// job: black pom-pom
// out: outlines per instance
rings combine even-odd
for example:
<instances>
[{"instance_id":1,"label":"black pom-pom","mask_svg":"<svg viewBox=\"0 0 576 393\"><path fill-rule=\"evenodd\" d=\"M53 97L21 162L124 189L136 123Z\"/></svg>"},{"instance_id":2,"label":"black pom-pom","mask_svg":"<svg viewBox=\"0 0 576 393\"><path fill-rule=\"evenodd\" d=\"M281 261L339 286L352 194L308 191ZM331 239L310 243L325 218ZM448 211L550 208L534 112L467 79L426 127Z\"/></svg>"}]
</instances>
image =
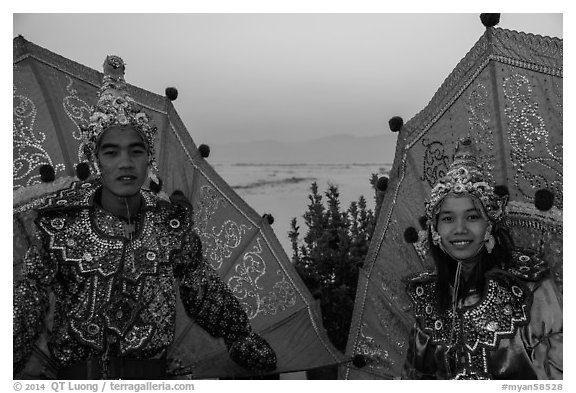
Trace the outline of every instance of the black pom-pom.
<instances>
[{"instance_id":1,"label":"black pom-pom","mask_svg":"<svg viewBox=\"0 0 576 393\"><path fill-rule=\"evenodd\" d=\"M274 223L274 217L270 214L267 213L262 216L262 217L267 220L268 224L271 225Z\"/></svg>"},{"instance_id":2,"label":"black pom-pom","mask_svg":"<svg viewBox=\"0 0 576 393\"><path fill-rule=\"evenodd\" d=\"M554 198L554 194L550 191L546 189L541 189L535 192L534 203L537 209L542 211L546 211L550 210L553 206Z\"/></svg>"},{"instance_id":3,"label":"black pom-pom","mask_svg":"<svg viewBox=\"0 0 576 393\"><path fill-rule=\"evenodd\" d=\"M149 186L151 192L156 193L156 194L160 192L162 188L162 179L158 178L159 182L157 183L153 180L151 178Z\"/></svg>"},{"instance_id":4,"label":"black pom-pom","mask_svg":"<svg viewBox=\"0 0 576 393\"><path fill-rule=\"evenodd\" d=\"M486 27L493 27L497 25L500 21L500 13L482 13L481 12L480 17L482 24Z\"/></svg>"},{"instance_id":5,"label":"black pom-pom","mask_svg":"<svg viewBox=\"0 0 576 393\"><path fill-rule=\"evenodd\" d=\"M203 158L208 158L210 154L210 149L208 145L202 144L198 147L198 149L200 153Z\"/></svg>"},{"instance_id":6,"label":"black pom-pom","mask_svg":"<svg viewBox=\"0 0 576 393\"><path fill-rule=\"evenodd\" d=\"M416 243L418 240L418 231L413 227L408 227L404 232L404 238L407 243Z\"/></svg>"},{"instance_id":7,"label":"black pom-pom","mask_svg":"<svg viewBox=\"0 0 576 393\"><path fill-rule=\"evenodd\" d=\"M367 363L366 360L365 356L360 354L356 354L358 355L355 355L352 361L353 365L358 368L362 368L366 366Z\"/></svg>"},{"instance_id":8,"label":"black pom-pom","mask_svg":"<svg viewBox=\"0 0 576 393\"><path fill-rule=\"evenodd\" d=\"M420 216L418 220L420 225L421 229L425 230L427 227L427 217L425 216Z\"/></svg>"},{"instance_id":9,"label":"black pom-pom","mask_svg":"<svg viewBox=\"0 0 576 393\"><path fill-rule=\"evenodd\" d=\"M91 172L88 164L89 163L83 162L76 165L75 170L76 176L79 180L83 181L87 179L90 175Z\"/></svg>"},{"instance_id":10,"label":"black pom-pom","mask_svg":"<svg viewBox=\"0 0 576 393\"><path fill-rule=\"evenodd\" d=\"M172 101L176 100L178 96L178 90L174 87L167 87L165 91L166 96Z\"/></svg>"},{"instance_id":11,"label":"black pom-pom","mask_svg":"<svg viewBox=\"0 0 576 393\"><path fill-rule=\"evenodd\" d=\"M53 165L45 164L41 166L40 165L39 171L41 179L42 182L47 183L53 182L55 179L55 173L54 168L51 166Z\"/></svg>"},{"instance_id":12,"label":"black pom-pom","mask_svg":"<svg viewBox=\"0 0 576 393\"><path fill-rule=\"evenodd\" d=\"M510 195L507 186L503 185L496 185L494 188L494 192L497 196L501 197L508 196Z\"/></svg>"},{"instance_id":13,"label":"black pom-pom","mask_svg":"<svg viewBox=\"0 0 576 393\"><path fill-rule=\"evenodd\" d=\"M403 125L403 120L402 118L398 116L393 116L389 121L389 126L391 130L391 131L395 132L400 131Z\"/></svg>"},{"instance_id":14,"label":"black pom-pom","mask_svg":"<svg viewBox=\"0 0 576 393\"><path fill-rule=\"evenodd\" d=\"M384 176L383 176L379 178L376 184L377 189L382 192L386 191L388 186L388 178Z\"/></svg>"}]
</instances>

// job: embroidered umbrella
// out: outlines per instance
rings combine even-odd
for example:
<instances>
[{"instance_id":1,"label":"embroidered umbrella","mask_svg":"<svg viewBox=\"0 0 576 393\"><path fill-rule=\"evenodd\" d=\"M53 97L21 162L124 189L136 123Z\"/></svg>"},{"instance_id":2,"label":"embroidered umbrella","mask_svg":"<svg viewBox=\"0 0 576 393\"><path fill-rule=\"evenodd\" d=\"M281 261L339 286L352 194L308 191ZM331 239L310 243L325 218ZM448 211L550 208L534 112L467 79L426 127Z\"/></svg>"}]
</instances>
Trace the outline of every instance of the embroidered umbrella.
<instances>
[{"instance_id":1,"label":"embroidered umbrella","mask_svg":"<svg viewBox=\"0 0 576 393\"><path fill-rule=\"evenodd\" d=\"M204 256L230 287L247 312L253 329L265 338L278 354L278 373L310 369L342 362L344 356L331 345L322 326L319 308L297 274L270 226L269 217L261 215L243 201L206 161L209 151L206 146L197 147L170 100L176 98L175 90L167 90L167 98L128 84L129 94L151 114L159 130L159 138L155 147L163 188L168 194L179 189L193 206L195 227L202 240ZM102 82L101 73L44 49L18 36L13 41L14 86L13 147L14 158L13 181L15 213L24 210L27 203L47 193L62 189L84 173L87 168L78 165L81 161L79 124L89 118L90 106L96 103L96 93ZM178 304L176 341L168 354L172 373L185 377L198 378L249 376L248 372L229 359L223 340L214 339L186 316ZM14 214L14 277L18 276L23 255L29 244L28 234L31 222L19 214ZM47 361L45 343L41 340L38 344L35 361Z\"/></svg>"},{"instance_id":2,"label":"embroidered umbrella","mask_svg":"<svg viewBox=\"0 0 576 393\"><path fill-rule=\"evenodd\" d=\"M424 199L439 177L444 176L452 160L458 139L467 136L472 138L480 154L480 160L492 175L491 182L501 192L508 192L510 201L505 221L518 247L530 249L545 256L560 287L562 283L562 207L563 185L562 156L563 149L562 132L562 40L498 28L490 26L447 78L425 108L405 124L398 118L391 119L390 125L399 135L387 193L383 202L379 220L359 279L354 313L346 353L353 361L341 368L343 379L390 379L399 378L405 357L407 336L413 324L411 305L401 280L408 275L433 268L433 263L422 244L424 231L420 230L424 208Z\"/></svg>"}]
</instances>

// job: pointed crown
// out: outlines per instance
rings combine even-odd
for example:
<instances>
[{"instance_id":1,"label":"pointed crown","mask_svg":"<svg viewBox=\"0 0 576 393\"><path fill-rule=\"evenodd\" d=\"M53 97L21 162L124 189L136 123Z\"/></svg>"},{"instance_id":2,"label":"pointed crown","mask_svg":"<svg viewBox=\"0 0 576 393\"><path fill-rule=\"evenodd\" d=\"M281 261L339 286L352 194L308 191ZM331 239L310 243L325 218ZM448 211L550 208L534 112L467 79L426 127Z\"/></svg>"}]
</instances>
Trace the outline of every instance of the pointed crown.
<instances>
[{"instance_id":1,"label":"pointed crown","mask_svg":"<svg viewBox=\"0 0 576 393\"><path fill-rule=\"evenodd\" d=\"M477 199L482 205L487 216L491 221L495 222L499 221L502 217L507 200L507 197L500 197L494 193L494 189L487 181L488 177L483 172L477 163L477 155L476 150L470 138L463 138L458 142L454 159L446 175L438 180L437 184L432 188L430 199L425 202L426 214L429 222L433 222L443 200L448 196L455 196L457 197L469 195Z\"/></svg>"},{"instance_id":2,"label":"pointed crown","mask_svg":"<svg viewBox=\"0 0 576 393\"><path fill-rule=\"evenodd\" d=\"M98 102L92 109L88 122L81 126L83 140L82 145L82 152L88 161L95 162L97 145L100 138L107 129L113 126L131 126L140 134L143 140L147 145L149 162L152 168L156 169L154 145L157 130L148 114L134 100L127 91L126 84L124 77L125 67L124 61L120 57L111 55L106 57L103 67L104 74L103 81L98 93Z\"/></svg>"}]
</instances>

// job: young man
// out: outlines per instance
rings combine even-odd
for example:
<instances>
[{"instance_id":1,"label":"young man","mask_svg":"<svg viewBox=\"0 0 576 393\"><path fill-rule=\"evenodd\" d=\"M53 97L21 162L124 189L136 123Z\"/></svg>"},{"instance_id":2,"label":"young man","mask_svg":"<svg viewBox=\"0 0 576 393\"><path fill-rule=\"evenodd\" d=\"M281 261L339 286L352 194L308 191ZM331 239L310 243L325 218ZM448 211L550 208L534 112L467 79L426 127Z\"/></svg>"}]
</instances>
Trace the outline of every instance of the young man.
<instances>
[{"instance_id":1,"label":"young man","mask_svg":"<svg viewBox=\"0 0 576 393\"><path fill-rule=\"evenodd\" d=\"M83 128L83 152L101 174L94 181L73 183L70 187L46 198L34 211L37 230L35 242L27 252L21 280L15 285L13 318L14 360L14 377L18 379L29 360L36 340L47 329L47 347L59 379L163 379L167 377L166 350L174 341L177 290L188 315L214 336L223 337L232 359L244 367L265 371L275 370L276 356L266 341L252 331L244 310L229 289L203 260L200 240L194 231L189 207L169 203L142 188L150 171L155 171L154 142L156 130L147 116L126 92L123 60L110 55L104 63L104 82L88 125Z\"/></svg>"}]
</instances>

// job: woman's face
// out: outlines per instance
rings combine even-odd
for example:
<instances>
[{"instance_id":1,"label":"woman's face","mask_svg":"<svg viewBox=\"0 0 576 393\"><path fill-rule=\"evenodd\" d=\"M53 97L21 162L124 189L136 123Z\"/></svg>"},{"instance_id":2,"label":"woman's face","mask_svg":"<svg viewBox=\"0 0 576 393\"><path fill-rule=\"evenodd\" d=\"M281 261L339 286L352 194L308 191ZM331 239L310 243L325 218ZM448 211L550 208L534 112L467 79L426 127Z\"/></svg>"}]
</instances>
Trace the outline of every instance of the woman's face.
<instances>
[{"instance_id":1,"label":"woman's face","mask_svg":"<svg viewBox=\"0 0 576 393\"><path fill-rule=\"evenodd\" d=\"M458 260L464 260L475 256L479 250L484 244L484 238L488 224L487 220L478 209L471 198L472 197L448 197L444 199L440 208L438 215L437 231L441 237L441 241L444 249L449 255Z\"/></svg>"}]
</instances>

